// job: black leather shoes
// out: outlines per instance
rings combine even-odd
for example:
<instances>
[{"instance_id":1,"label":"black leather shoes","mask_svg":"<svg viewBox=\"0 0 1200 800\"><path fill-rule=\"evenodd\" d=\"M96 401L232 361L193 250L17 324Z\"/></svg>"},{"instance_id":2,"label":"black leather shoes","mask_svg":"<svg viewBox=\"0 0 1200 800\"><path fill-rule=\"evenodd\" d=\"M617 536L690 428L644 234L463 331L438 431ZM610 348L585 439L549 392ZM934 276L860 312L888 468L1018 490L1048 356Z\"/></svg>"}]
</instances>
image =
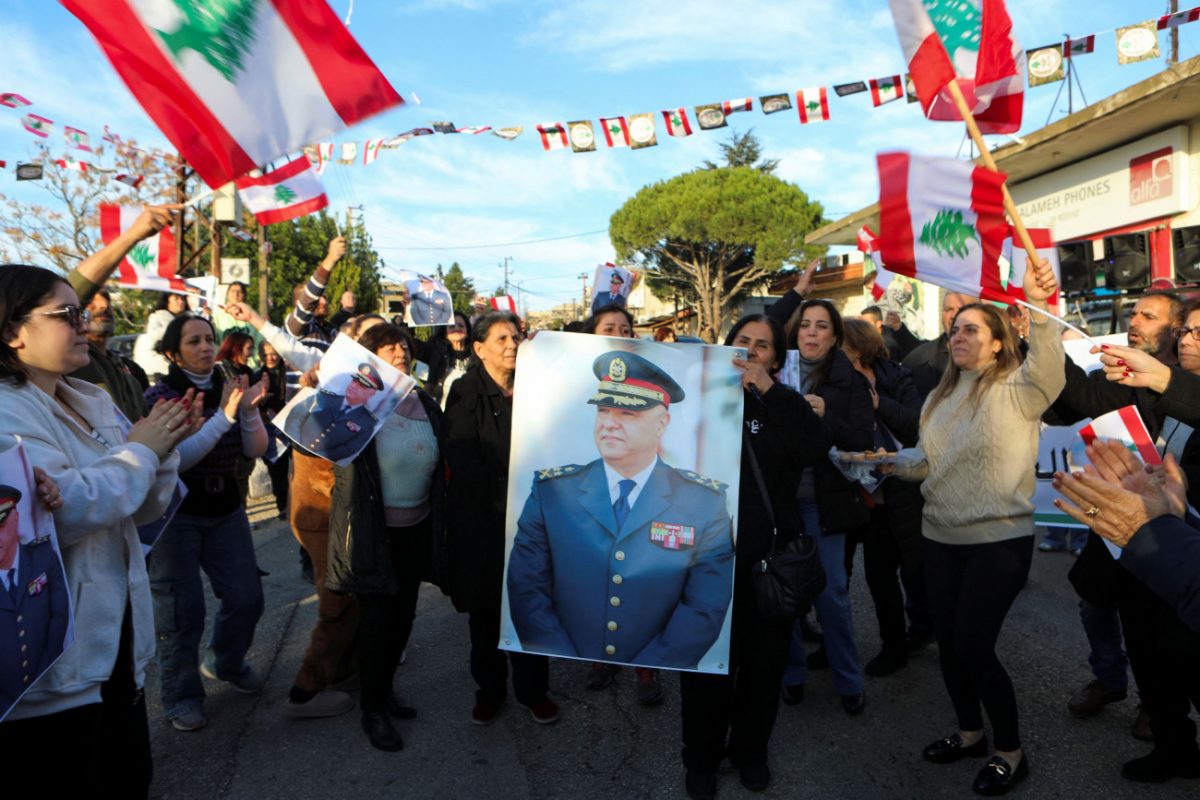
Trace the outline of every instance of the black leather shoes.
<instances>
[{"instance_id":1,"label":"black leather shoes","mask_svg":"<svg viewBox=\"0 0 1200 800\"><path fill-rule=\"evenodd\" d=\"M976 776L972 788L975 793L986 796L997 796L1005 794L1028 775L1028 759L1023 756L1017 767L1013 769L1003 757L997 755L992 757Z\"/></svg>"},{"instance_id":2,"label":"black leather shoes","mask_svg":"<svg viewBox=\"0 0 1200 800\"><path fill-rule=\"evenodd\" d=\"M715 800L717 787L717 774L710 772L702 772L691 770L687 770L685 778L685 789L690 800Z\"/></svg>"},{"instance_id":3,"label":"black leather shoes","mask_svg":"<svg viewBox=\"0 0 1200 800\"><path fill-rule=\"evenodd\" d=\"M380 750L392 752L401 750L404 745L402 738L385 712L364 712L362 718L362 727L367 734L372 746Z\"/></svg>"},{"instance_id":4,"label":"black leather shoes","mask_svg":"<svg viewBox=\"0 0 1200 800\"><path fill-rule=\"evenodd\" d=\"M413 720L417 715L416 709L405 704L397 695L393 694L389 699L387 706L387 714L391 717L403 720Z\"/></svg>"},{"instance_id":5,"label":"black leather shoes","mask_svg":"<svg viewBox=\"0 0 1200 800\"><path fill-rule=\"evenodd\" d=\"M923 752L923 757L928 761L939 764L949 764L964 758L986 756L988 752L988 742L985 735L973 745L965 746L958 732L927 745Z\"/></svg>"},{"instance_id":6,"label":"black leather shoes","mask_svg":"<svg viewBox=\"0 0 1200 800\"><path fill-rule=\"evenodd\" d=\"M744 766L738 766L739 776L742 784L748 791L759 792L765 791L769 786L771 777L769 767L765 764L760 765Z\"/></svg>"},{"instance_id":7,"label":"black leather shoes","mask_svg":"<svg viewBox=\"0 0 1200 800\"><path fill-rule=\"evenodd\" d=\"M865 692L860 692L855 694L841 696L841 704L844 711L851 716L857 716L861 714L865 708Z\"/></svg>"},{"instance_id":8,"label":"black leather shoes","mask_svg":"<svg viewBox=\"0 0 1200 800\"><path fill-rule=\"evenodd\" d=\"M1161 783L1176 777L1193 779L1200 778L1200 754L1193 752L1183 756L1171 756L1163 748L1156 748L1147 755L1127 762L1123 765L1121 773L1124 779L1145 783Z\"/></svg>"}]
</instances>

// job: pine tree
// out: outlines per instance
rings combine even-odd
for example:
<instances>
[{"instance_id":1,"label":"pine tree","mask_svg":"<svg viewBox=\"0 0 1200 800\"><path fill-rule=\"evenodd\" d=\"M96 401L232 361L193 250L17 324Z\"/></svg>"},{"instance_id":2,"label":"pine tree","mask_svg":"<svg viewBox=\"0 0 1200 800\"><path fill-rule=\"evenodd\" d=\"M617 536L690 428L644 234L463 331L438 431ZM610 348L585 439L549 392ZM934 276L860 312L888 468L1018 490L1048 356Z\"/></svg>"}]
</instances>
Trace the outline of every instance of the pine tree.
<instances>
[{"instance_id":1,"label":"pine tree","mask_svg":"<svg viewBox=\"0 0 1200 800\"><path fill-rule=\"evenodd\" d=\"M709 160L705 161L703 165L706 169L749 167L765 174L774 174L779 163L779 159L761 159L763 149L760 142L753 134L753 129L749 129L743 134L739 135L736 131L732 132L729 141L719 145L722 152L724 164L717 164Z\"/></svg>"}]
</instances>

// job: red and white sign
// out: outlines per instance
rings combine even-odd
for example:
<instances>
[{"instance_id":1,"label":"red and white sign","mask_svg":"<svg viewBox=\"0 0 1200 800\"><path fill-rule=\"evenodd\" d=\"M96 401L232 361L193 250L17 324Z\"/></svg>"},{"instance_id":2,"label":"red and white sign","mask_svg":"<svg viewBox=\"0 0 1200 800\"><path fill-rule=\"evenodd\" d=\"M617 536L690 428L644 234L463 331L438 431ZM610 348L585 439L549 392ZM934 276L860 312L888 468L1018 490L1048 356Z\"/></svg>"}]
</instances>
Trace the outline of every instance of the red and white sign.
<instances>
[{"instance_id":1,"label":"red and white sign","mask_svg":"<svg viewBox=\"0 0 1200 800\"><path fill-rule=\"evenodd\" d=\"M1133 206L1155 201L1171 195L1173 191L1172 147L1168 146L1131 159L1129 163L1129 204Z\"/></svg>"}]
</instances>

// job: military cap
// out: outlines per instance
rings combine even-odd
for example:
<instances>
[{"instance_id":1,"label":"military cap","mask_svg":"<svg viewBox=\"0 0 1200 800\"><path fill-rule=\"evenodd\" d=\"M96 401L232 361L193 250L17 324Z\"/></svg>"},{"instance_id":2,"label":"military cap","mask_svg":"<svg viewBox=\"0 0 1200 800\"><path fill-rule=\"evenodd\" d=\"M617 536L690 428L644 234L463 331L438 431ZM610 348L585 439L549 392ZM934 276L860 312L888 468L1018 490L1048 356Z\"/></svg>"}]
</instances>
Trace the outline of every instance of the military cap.
<instances>
[{"instance_id":1,"label":"military cap","mask_svg":"<svg viewBox=\"0 0 1200 800\"><path fill-rule=\"evenodd\" d=\"M626 351L609 351L596 358L593 364L594 375L601 380L597 392L588 402L593 405L622 408L630 410L644 410L660 404L665 407L684 400L685 394L682 388L661 368L641 356Z\"/></svg>"},{"instance_id":2,"label":"military cap","mask_svg":"<svg viewBox=\"0 0 1200 800\"><path fill-rule=\"evenodd\" d=\"M4 519L9 513L14 510L22 495L21 491L14 487L7 485L0 484L0 520Z\"/></svg>"},{"instance_id":3,"label":"military cap","mask_svg":"<svg viewBox=\"0 0 1200 800\"><path fill-rule=\"evenodd\" d=\"M382 379L377 370L371 363L361 363L353 375L353 380L367 387L377 391L383 390L384 386Z\"/></svg>"},{"instance_id":4,"label":"military cap","mask_svg":"<svg viewBox=\"0 0 1200 800\"><path fill-rule=\"evenodd\" d=\"M610 283L624 284L624 280L618 272L615 271L611 273L610 279Z\"/></svg>"}]
</instances>

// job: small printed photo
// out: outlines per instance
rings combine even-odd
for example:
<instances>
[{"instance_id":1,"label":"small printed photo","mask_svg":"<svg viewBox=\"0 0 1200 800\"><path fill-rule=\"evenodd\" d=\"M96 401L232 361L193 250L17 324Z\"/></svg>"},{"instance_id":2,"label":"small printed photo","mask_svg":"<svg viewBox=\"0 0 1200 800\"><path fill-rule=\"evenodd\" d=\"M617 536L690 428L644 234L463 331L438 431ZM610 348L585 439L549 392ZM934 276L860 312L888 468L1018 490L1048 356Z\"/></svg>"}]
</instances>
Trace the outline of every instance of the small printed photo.
<instances>
[{"instance_id":1,"label":"small printed photo","mask_svg":"<svg viewBox=\"0 0 1200 800\"><path fill-rule=\"evenodd\" d=\"M411 327L450 325L454 313L452 296L443 283L433 278L413 273L404 273L415 276L404 281L409 297L409 303L405 315L405 322Z\"/></svg>"},{"instance_id":2,"label":"small printed photo","mask_svg":"<svg viewBox=\"0 0 1200 800\"><path fill-rule=\"evenodd\" d=\"M593 315L600 309L612 305L625 307L637 273L611 263L597 266L593 282L593 299L590 310Z\"/></svg>"}]
</instances>

